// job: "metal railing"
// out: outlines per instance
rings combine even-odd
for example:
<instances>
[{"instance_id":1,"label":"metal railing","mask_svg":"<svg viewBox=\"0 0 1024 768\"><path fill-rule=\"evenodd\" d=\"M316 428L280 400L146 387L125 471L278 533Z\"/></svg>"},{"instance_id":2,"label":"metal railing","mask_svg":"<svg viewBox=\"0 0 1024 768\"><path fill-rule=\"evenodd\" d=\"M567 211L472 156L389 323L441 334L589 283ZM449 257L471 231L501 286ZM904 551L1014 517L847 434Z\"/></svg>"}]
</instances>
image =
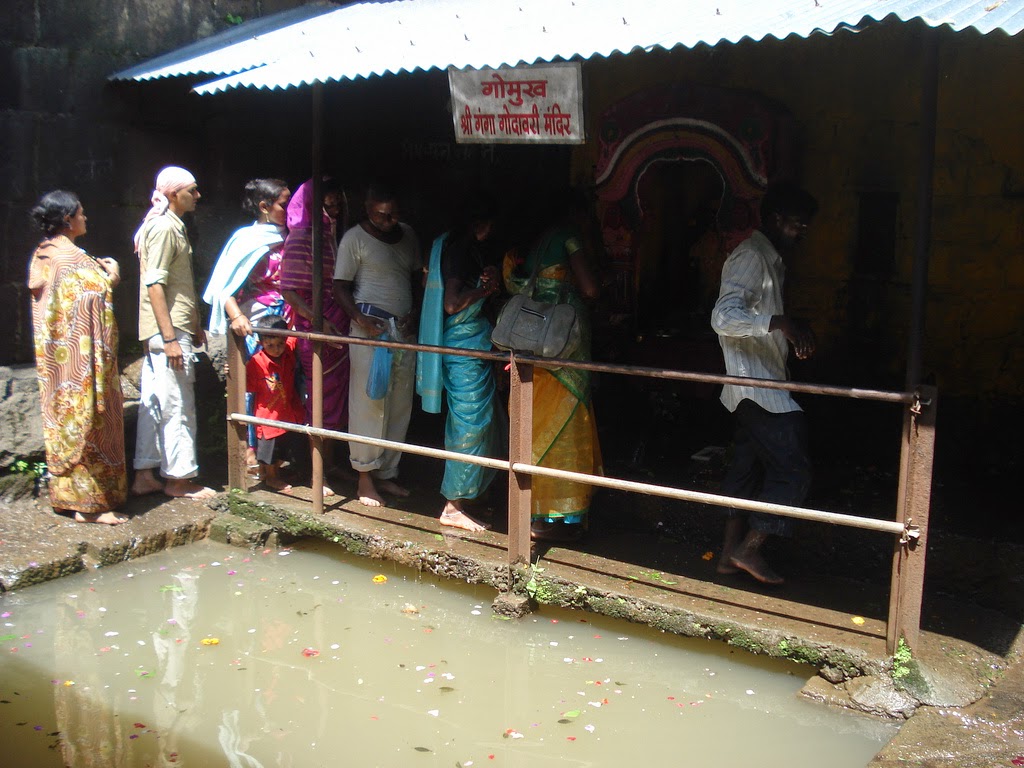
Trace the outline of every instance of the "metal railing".
<instances>
[{"instance_id":1,"label":"metal railing","mask_svg":"<svg viewBox=\"0 0 1024 768\"><path fill-rule=\"evenodd\" d=\"M476 351L289 330L261 329L260 334L296 337L314 341L312 394L313 427L264 419L245 415L245 372L241 339L229 333L228 406L229 486L247 489L245 470L246 427L250 424L272 426L311 437L313 458L312 499L314 513L323 514L323 439L362 443L418 455L485 466L508 472L508 560L510 564L530 562L530 521L532 476L547 476L624 491L764 513L885 533L894 536L886 641L888 653L893 653L901 636L913 648L919 637L931 486L937 393L934 387L922 386L912 393L762 380L646 367L538 358L523 355ZM533 367L572 367L597 372L678 381L743 385L805 393L903 404L904 414L895 520L884 520L725 496L659 485L543 467L532 464ZM379 439L322 428L322 367L319 353L322 343L358 344L464 356L509 363L511 385L508 406L510 420L508 460L480 457L415 444Z\"/></svg>"}]
</instances>

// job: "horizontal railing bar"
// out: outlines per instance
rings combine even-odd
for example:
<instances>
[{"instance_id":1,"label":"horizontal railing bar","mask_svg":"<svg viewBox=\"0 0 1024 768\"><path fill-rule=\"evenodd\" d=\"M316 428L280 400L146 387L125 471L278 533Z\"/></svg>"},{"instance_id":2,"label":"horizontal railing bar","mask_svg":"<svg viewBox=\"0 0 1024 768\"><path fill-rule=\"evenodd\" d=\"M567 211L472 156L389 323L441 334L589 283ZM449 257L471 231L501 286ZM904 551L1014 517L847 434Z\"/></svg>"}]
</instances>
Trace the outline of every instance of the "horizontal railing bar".
<instances>
[{"instance_id":1,"label":"horizontal railing bar","mask_svg":"<svg viewBox=\"0 0 1024 768\"><path fill-rule=\"evenodd\" d=\"M701 503L814 521L832 523L839 525L900 535L904 535L905 527L897 522L876 519L744 499L599 476L525 464L516 463L511 466L511 471L573 481L597 486Z\"/></svg>"},{"instance_id":2,"label":"horizontal railing bar","mask_svg":"<svg viewBox=\"0 0 1024 768\"><path fill-rule=\"evenodd\" d=\"M307 435L359 443L407 453L448 460L449 459L506 471L510 469L510 463L506 460L458 453L450 451L383 439L364 436L356 434L261 418L239 413L230 413L227 420L262 426L270 426Z\"/></svg>"},{"instance_id":3,"label":"horizontal railing bar","mask_svg":"<svg viewBox=\"0 0 1024 768\"><path fill-rule=\"evenodd\" d=\"M506 460L465 454L413 444L370 437L332 430L261 418L238 413L230 413L228 420L249 424L270 426L313 436L371 445L412 454L479 465L505 471L564 479L590 485L724 507L739 509L900 535L905 534L905 527L901 523L790 506L637 482L519 463L512 464Z\"/></svg>"},{"instance_id":4,"label":"horizontal railing bar","mask_svg":"<svg viewBox=\"0 0 1024 768\"><path fill-rule=\"evenodd\" d=\"M762 389L782 390L800 393L909 404L917 400L917 393L857 388L773 380L684 371L679 370L540 357L516 353L516 359L542 368L562 367L604 373L631 375L667 380L754 387ZM290 336L315 341L361 345L440 354L448 354L502 362L509 360L511 354L410 343L280 329L258 329L258 333L279 336Z\"/></svg>"}]
</instances>

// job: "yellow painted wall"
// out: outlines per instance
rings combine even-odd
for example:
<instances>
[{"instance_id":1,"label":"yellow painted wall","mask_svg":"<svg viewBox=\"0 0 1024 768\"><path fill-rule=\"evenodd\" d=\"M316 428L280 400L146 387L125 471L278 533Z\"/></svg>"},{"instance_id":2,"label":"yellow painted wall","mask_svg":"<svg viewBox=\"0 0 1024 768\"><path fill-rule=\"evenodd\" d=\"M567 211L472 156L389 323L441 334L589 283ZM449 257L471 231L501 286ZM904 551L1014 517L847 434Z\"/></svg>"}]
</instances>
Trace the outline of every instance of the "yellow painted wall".
<instances>
[{"instance_id":1,"label":"yellow painted wall","mask_svg":"<svg viewBox=\"0 0 1024 768\"><path fill-rule=\"evenodd\" d=\"M684 81L756 91L786 106L795 120L799 180L818 197L822 208L800 252L791 260L787 309L813 319L822 344L815 363L804 371L804 378L868 386L902 387L905 366L916 209L922 26L889 23L853 34L762 42L596 59L584 64L586 107L589 135L596 136L599 114L620 99L644 88ZM933 250L931 258L924 355L924 374L934 372L945 395L1020 397L1024 392L1024 63L1024 38L940 30L940 82L934 191ZM892 278L873 288L871 306L862 309L876 319L883 340L874 352L848 344L848 304L860 195L865 189L898 193L896 267ZM575 154L573 174L577 181L591 180L598 145L593 138Z\"/></svg>"}]
</instances>

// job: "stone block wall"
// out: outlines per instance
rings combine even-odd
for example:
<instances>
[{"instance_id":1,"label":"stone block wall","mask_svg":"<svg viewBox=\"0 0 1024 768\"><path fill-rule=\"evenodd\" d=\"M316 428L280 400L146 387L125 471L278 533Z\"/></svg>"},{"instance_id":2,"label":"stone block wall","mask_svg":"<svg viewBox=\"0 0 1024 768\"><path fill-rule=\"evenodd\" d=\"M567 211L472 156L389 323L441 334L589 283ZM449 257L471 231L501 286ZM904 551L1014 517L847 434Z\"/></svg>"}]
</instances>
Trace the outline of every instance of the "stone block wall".
<instances>
[{"instance_id":1,"label":"stone block wall","mask_svg":"<svg viewBox=\"0 0 1024 768\"><path fill-rule=\"evenodd\" d=\"M131 249L131 237L145 209L155 172L165 164L207 165L201 140L205 114L181 82L149 84L143 89L108 84L107 77L120 69L208 36L228 27L227 15L249 19L305 4L302 0L177 0L171 3L154 0L6 0L4 25L0 25L0 174L0 328L0 365L32 360L29 297L24 285L28 260L39 235L32 230L26 214L41 194L55 188L68 188L79 194L89 218L89 233L78 242L93 255L117 257L125 277L115 303L124 341L132 340L136 326L137 269ZM208 215L217 220L216 204ZM237 212L226 227L237 224Z\"/></svg>"}]
</instances>

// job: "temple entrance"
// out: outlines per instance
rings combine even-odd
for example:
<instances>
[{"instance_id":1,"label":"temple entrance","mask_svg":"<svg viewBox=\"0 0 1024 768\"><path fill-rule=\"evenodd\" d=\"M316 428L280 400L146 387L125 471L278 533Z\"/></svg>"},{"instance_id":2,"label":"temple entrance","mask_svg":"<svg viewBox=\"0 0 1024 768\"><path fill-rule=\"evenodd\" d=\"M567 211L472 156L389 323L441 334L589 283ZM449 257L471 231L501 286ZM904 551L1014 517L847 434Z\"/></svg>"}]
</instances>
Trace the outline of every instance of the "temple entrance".
<instances>
[{"instance_id":1,"label":"temple entrance","mask_svg":"<svg viewBox=\"0 0 1024 768\"><path fill-rule=\"evenodd\" d=\"M728 253L756 227L759 202L768 183L790 175L787 113L781 107L754 93L682 84L637 93L610 107L601 117L599 129L600 155L596 166L597 214L611 278L603 314L595 319L595 358L621 363L706 372L725 372L720 349L709 318L718 294L721 269ZM713 385L646 381L640 390L633 382L605 380L605 399L616 404L598 419L605 419L609 439L602 442L617 447L605 457L611 465L620 460L633 468L657 473L659 465L675 466L713 440L722 440L725 411L715 402L720 388Z\"/></svg>"},{"instance_id":2,"label":"temple entrance","mask_svg":"<svg viewBox=\"0 0 1024 768\"><path fill-rule=\"evenodd\" d=\"M638 181L637 198L642 210L637 251L636 287L637 295L636 331L639 338L698 338L707 335L710 312L716 299L721 268L725 257L723 239L716 222L725 186L712 165L704 161L662 161L650 165Z\"/></svg>"}]
</instances>

